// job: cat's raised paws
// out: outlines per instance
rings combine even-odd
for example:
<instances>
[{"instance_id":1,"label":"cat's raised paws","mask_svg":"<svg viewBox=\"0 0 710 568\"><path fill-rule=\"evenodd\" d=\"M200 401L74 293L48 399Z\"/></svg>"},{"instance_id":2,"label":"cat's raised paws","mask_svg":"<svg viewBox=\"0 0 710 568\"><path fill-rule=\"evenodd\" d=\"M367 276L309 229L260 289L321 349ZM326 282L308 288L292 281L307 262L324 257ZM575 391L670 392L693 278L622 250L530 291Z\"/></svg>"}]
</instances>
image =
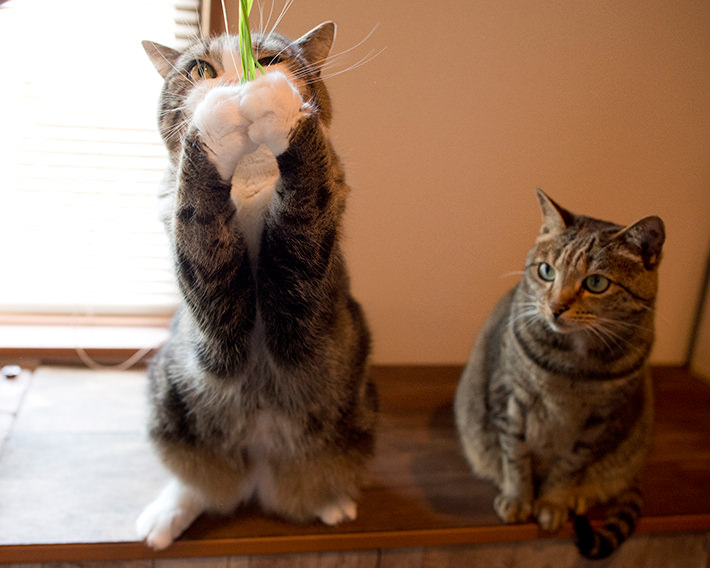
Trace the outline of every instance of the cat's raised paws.
<instances>
[{"instance_id":1,"label":"cat's raised paws","mask_svg":"<svg viewBox=\"0 0 710 568\"><path fill-rule=\"evenodd\" d=\"M494 500L494 509L501 520L506 523L521 523L529 521L532 516L532 502L520 498L507 496L500 492Z\"/></svg>"},{"instance_id":2,"label":"cat's raised paws","mask_svg":"<svg viewBox=\"0 0 710 568\"><path fill-rule=\"evenodd\" d=\"M273 71L260 76L244 85L241 103L241 112L251 123L248 129L249 138L257 145L264 144L277 156L281 154L288 148L290 132L306 112L306 108L298 90L291 84L284 74L278 71Z\"/></svg>"},{"instance_id":3,"label":"cat's raised paws","mask_svg":"<svg viewBox=\"0 0 710 568\"><path fill-rule=\"evenodd\" d=\"M333 526L345 521L354 521L357 517L357 504L351 499L345 498L325 506L316 512L319 519L325 524Z\"/></svg>"},{"instance_id":4,"label":"cat's raised paws","mask_svg":"<svg viewBox=\"0 0 710 568\"><path fill-rule=\"evenodd\" d=\"M211 162L215 165L220 176L225 180L230 180L240 159L245 155L256 150L258 144L252 141L248 134L248 129L251 123L244 115L241 110L241 106L244 88L238 85L221 85L210 90L195 110L192 123L199 133L201 141Z\"/></svg>"}]
</instances>

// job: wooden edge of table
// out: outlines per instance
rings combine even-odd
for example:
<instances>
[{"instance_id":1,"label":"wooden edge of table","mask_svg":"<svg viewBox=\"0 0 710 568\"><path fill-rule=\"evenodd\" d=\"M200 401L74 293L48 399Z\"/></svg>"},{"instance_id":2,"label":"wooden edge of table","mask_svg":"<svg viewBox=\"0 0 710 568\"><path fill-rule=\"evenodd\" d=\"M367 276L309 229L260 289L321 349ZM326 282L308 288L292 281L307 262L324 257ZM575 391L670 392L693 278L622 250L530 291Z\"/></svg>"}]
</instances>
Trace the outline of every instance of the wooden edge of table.
<instances>
[{"instance_id":1,"label":"wooden edge of table","mask_svg":"<svg viewBox=\"0 0 710 568\"><path fill-rule=\"evenodd\" d=\"M0 546L0 563L63 562L237 556L269 554L285 554L442 546L512 542L551 538L563 539L572 537L572 527L568 525L554 535L542 533L535 524L521 524L440 529L368 532L355 533L339 532L328 534L281 536L233 537L214 539L179 540L165 551L155 552L139 542L67 543ZM710 514L646 517L640 520L636 534L653 534L710 531Z\"/></svg>"}]
</instances>

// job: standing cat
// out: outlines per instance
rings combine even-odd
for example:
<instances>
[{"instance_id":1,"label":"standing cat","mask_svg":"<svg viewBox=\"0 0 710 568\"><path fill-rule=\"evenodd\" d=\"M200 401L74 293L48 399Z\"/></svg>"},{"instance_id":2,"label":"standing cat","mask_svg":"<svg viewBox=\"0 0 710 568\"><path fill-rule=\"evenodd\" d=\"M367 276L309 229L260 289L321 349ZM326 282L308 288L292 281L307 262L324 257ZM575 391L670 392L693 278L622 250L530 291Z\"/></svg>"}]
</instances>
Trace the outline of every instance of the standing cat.
<instances>
[{"instance_id":1,"label":"standing cat","mask_svg":"<svg viewBox=\"0 0 710 568\"><path fill-rule=\"evenodd\" d=\"M535 245L529 252L521 282L503 298L484 324L460 381L455 402L456 420L465 454L474 472L495 482L500 491L493 505L503 522L524 522L534 517L541 529L555 532L573 515L578 547L584 556L600 558L609 554L631 534L640 512L639 474L649 446L652 424L652 393L647 360L654 338L653 309L657 286L657 270L665 236L664 225L659 217L647 217L627 228L615 224L570 213L537 190L544 221ZM605 525L594 530L584 515L592 505L609 503Z\"/></svg>"},{"instance_id":2,"label":"standing cat","mask_svg":"<svg viewBox=\"0 0 710 568\"><path fill-rule=\"evenodd\" d=\"M149 375L151 411L149 433L155 449L174 477L137 520L138 535L156 550L168 546L203 511L229 512L252 498L265 510L296 521L319 519L329 525L356 518L356 499L373 446L377 395L368 374L369 334L361 308L350 295L348 277L340 247L341 223L348 189L340 163L327 136L332 114L329 97L319 73L331 47L335 26L328 21L294 42L275 34L254 36L254 52L267 73L241 85L237 37L227 35L197 42L183 52L144 41L146 53L165 80L159 107L159 126L171 160L162 200L162 215L171 243L182 303L172 323L170 338L154 359Z\"/></svg>"}]
</instances>

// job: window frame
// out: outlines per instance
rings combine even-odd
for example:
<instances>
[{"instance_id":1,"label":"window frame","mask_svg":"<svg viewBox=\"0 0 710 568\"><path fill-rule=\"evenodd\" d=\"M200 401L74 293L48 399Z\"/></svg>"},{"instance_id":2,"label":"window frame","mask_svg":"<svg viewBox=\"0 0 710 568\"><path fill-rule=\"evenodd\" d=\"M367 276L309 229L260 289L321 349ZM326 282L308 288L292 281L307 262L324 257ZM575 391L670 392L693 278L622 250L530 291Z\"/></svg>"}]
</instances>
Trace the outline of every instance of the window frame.
<instances>
[{"instance_id":1,"label":"window frame","mask_svg":"<svg viewBox=\"0 0 710 568\"><path fill-rule=\"evenodd\" d=\"M59 312L18 312L0 311L0 365L17 364L31 369L40 364L50 364L54 363L69 364L82 363L99 368L106 366L121 366L135 357L136 361L132 364L144 364L154 353L162 342L151 337L165 336L173 314L75 314ZM198 17L197 28L203 35L212 31L213 19L218 26L217 15L212 8L215 3L209 0L198 0ZM78 330L86 339L77 342L76 336ZM34 338L23 338L30 335Z\"/></svg>"}]
</instances>

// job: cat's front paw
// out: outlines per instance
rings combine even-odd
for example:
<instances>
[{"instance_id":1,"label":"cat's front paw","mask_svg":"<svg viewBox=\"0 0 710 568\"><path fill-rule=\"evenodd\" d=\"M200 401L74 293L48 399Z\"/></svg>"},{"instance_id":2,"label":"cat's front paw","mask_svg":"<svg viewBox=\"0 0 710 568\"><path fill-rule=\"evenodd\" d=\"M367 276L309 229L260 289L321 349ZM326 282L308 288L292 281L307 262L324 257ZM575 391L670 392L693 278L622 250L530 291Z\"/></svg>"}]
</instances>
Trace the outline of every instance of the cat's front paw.
<instances>
[{"instance_id":1,"label":"cat's front paw","mask_svg":"<svg viewBox=\"0 0 710 568\"><path fill-rule=\"evenodd\" d=\"M248 135L252 142L258 145L265 144L277 157L288 148L289 140L289 134L301 118L307 114L306 106L297 89L292 85L284 74L278 71L272 71L258 77L244 86L241 104L241 112L251 123L248 129Z\"/></svg>"},{"instance_id":2,"label":"cat's front paw","mask_svg":"<svg viewBox=\"0 0 710 568\"><path fill-rule=\"evenodd\" d=\"M532 502L521 498L508 496L501 493L496 496L494 503L494 509L501 520L506 523L523 523L529 521L532 517Z\"/></svg>"},{"instance_id":3,"label":"cat's front paw","mask_svg":"<svg viewBox=\"0 0 710 568\"><path fill-rule=\"evenodd\" d=\"M557 532L567 521L569 517L568 508L566 504L550 501L544 499L538 499L535 503L533 512L537 523L544 531L551 533Z\"/></svg>"},{"instance_id":4,"label":"cat's front paw","mask_svg":"<svg viewBox=\"0 0 710 568\"><path fill-rule=\"evenodd\" d=\"M236 85L222 85L210 90L195 110L192 121L192 126L196 129L210 161L214 164L220 176L225 180L231 179L239 161L243 156L256 150L258 145L251 140L248 134L248 130L251 123L244 115L241 110L241 105L243 94L243 87Z\"/></svg>"},{"instance_id":5,"label":"cat's front paw","mask_svg":"<svg viewBox=\"0 0 710 568\"><path fill-rule=\"evenodd\" d=\"M342 522L355 520L357 517L357 504L351 499L345 498L329 504L316 511L316 516L325 524L332 526L339 524Z\"/></svg>"}]
</instances>

